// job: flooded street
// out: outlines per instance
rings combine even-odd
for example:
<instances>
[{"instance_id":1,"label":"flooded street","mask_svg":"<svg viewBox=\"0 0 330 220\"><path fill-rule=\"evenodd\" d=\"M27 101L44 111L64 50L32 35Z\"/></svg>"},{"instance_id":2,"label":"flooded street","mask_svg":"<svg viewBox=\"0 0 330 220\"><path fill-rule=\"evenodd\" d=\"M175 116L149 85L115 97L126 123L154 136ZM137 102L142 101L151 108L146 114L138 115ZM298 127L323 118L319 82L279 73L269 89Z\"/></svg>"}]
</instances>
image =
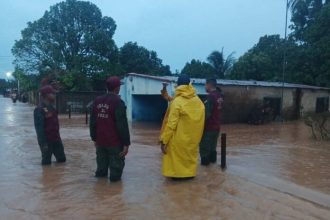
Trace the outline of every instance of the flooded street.
<instances>
[{"instance_id":1,"label":"flooded street","mask_svg":"<svg viewBox=\"0 0 330 220\"><path fill-rule=\"evenodd\" d=\"M90 140L88 127L84 123L84 118L74 118L70 120L63 116L61 120L61 133L67 156L67 163L44 167L40 165L40 153L33 124L33 107L22 103L13 104L10 99L0 98L0 219L205 219L330 219L330 143L312 140L308 129L300 122L293 122L260 126L236 125L225 125L222 130L228 134L228 169L223 173L217 164L208 168L200 167L196 179L188 182L172 182L161 176L161 153L157 144L159 125L144 123L135 123L131 125L132 145L127 159L122 182L113 184L106 179L95 179L94 174L96 167L94 146Z\"/></svg>"}]
</instances>

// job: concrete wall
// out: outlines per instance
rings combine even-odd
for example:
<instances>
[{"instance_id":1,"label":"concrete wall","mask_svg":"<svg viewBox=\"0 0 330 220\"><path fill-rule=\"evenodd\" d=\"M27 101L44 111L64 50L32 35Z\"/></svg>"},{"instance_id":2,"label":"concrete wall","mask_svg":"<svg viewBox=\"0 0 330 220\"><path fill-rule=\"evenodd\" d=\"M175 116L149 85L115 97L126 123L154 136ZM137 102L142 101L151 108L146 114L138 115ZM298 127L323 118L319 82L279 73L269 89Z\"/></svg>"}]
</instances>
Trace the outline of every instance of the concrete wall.
<instances>
[{"instance_id":1,"label":"concrete wall","mask_svg":"<svg viewBox=\"0 0 330 220\"><path fill-rule=\"evenodd\" d=\"M163 100L160 95L160 90L163 88L162 81L158 80L142 78L142 77L129 76L124 79L124 85L122 86L120 94L127 106L128 120L145 120L147 121L154 120L158 121L159 116L162 112L164 107L164 102L166 106L168 104ZM169 94L174 94L174 83L169 83L168 87L167 87ZM157 111L156 106L162 109ZM143 111L145 111L144 115L139 115L138 113L142 114ZM151 95L157 97L147 97ZM145 100L142 98L145 97Z\"/></svg>"},{"instance_id":2,"label":"concrete wall","mask_svg":"<svg viewBox=\"0 0 330 220\"><path fill-rule=\"evenodd\" d=\"M166 105L160 97L160 91L163 87L161 79L139 77L130 75L124 79L125 85L122 86L121 93L122 99L126 102L127 106L128 120L157 120L164 110ZM265 97L272 98L282 98L282 88L278 87L244 86L237 86L227 85L222 87L224 94L224 104L222 113L223 122L227 123L240 122L246 122L249 114L258 103L262 103ZM286 88L283 90L284 94L283 111L286 119L293 119L307 112L315 112L316 106L316 99L319 97L329 97L329 91L305 89L301 89L301 103L297 102L297 89L293 88ZM207 95L203 84L194 84L198 94L202 99ZM173 82L168 82L169 84L167 88L170 95L174 95L175 85ZM297 104L302 106L302 110Z\"/></svg>"},{"instance_id":3,"label":"concrete wall","mask_svg":"<svg viewBox=\"0 0 330 220\"><path fill-rule=\"evenodd\" d=\"M302 97L302 114L305 114L311 112L315 112L316 108L316 102L317 98L326 97L330 97L330 92L328 91L323 91L307 90L303 90ZM330 112L330 109L329 110Z\"/></svg>"}]
</instances>

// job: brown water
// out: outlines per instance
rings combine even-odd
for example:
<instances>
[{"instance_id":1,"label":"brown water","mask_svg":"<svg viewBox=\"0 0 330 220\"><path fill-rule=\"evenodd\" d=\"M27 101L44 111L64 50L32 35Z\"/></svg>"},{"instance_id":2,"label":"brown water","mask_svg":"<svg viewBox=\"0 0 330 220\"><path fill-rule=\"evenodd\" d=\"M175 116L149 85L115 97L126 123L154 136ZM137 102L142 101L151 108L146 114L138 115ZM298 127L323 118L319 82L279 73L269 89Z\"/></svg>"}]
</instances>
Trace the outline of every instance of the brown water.
<instances>
[{"instance_id":1,"label":"brown water","mask_svg":"<svg viewBox=\"0 0 330 220\"><path fill-rule=\"evenodd\" d=\"M93 176L96 167L94 147L89 138L88 131L83 118L61 119L61 133L66 149L68 163L59 165L54 163L51 167L40 167L40 154L36 140L32 115L33 107L20 103L14 104L8 99L0 98L0 219L330 219L330 149L329 142L317 142L311 139L308 131L302 123L298 122L260 126L234 125L224 126L223 131L228 134L228 168L226 172L222 172L217 165L206 168L199 168L197 179L187 182L171 182L160 175L161 155L157 145L158 125L138 123L131 126L133 144L129 153L122 182L114 184L105 179L96 180Z\"/></svg>"}]
</instances>

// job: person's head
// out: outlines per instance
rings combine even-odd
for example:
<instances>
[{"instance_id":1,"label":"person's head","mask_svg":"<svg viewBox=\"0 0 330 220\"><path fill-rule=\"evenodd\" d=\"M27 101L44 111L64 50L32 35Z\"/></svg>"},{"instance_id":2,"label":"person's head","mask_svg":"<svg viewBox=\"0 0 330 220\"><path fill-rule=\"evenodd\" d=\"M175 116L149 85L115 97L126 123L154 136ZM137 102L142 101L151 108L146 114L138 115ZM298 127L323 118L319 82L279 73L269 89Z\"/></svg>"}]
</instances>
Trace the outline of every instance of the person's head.
<instances>
[{"instance_id":1,"label":"person's head","mask_svg":"<svg viewBox=\"0 0 330 220\"><path fill-rule=\"evenodd\" d=\"M190 84L190 80L189 76L185 75L186 74L181 74L178 78L177 82L177 86L185 85L189 85Z\"/></svg>"},{"instance_id":2,"label":"person's head","mask_svg":"<svg viewBox=\"0 0 330 220\"><path fill-rule=\"evenodd\" d=\"M209 78L211 79L207 79L206 82L205 86L206 92L210 92L216 90L217 84L217 80L214 78Z\"/></svg>"},{"instance_id":3,"label":"person's head","mask_svg":"<svg viewBox=\"0 0 330 220\"><path fill-rule=\"evenodd\" d=\"M121 82L119 77L113 76L111 77L110 77L106 80L106 84L108 91L116 94L119 94L120 90Z\"/></svg>"},{"instance_id":4,"label":"person's head","mask_svg":"<svg viewBox=\"0 0 330 220\"><path fill-rule=\"evenodd\" d=\"M49 85L45 85L47 86L43 86L40 90L41 97L42 97L44 101L46 101L50 103L54 103L56 99L56 94L55 96L56 92L55 89L51 86Z\"/></svg>"}]
</instances>

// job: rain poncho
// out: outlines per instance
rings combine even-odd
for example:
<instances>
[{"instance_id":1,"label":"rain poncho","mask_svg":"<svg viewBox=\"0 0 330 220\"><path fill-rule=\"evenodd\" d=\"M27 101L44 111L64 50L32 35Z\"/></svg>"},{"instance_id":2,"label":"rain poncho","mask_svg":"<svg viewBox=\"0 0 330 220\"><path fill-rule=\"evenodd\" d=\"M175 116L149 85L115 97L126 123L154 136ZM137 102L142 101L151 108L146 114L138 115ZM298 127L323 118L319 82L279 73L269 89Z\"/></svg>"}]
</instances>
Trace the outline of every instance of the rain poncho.
<instances>
[{"instance_id":1,"label":"rain poncho","mask_svg":"<svg viewBox=\"0 0 330 220\"><path fill-rule=\"evenodd\" d=\"M198 160L198 154L199 144L203 133L205 116L205 110L204 105L197 95L195 90L192 85L183 85L176 88L176 93L174 98L171 102L167 113L164 119L164 123L160 138L160 141L167 146L167 154L164 154L163 159L162 172L164 176L169 177L178 177L176 178L192 177L196 176Z\"/></svg>"}]
</instances>

